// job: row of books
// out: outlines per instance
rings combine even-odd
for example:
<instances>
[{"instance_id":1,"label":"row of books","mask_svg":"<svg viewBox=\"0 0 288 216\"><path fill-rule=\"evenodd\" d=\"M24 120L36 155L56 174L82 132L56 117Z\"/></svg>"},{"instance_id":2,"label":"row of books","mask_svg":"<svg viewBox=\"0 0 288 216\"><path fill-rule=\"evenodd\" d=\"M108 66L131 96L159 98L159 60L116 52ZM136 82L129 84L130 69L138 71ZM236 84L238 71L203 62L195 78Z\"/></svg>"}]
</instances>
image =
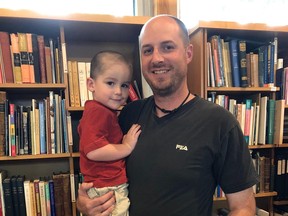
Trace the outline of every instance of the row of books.
<instances>
[{"instance_id":1,"label":"row of books","mask_svg":"<svg viewBox=\"0 0 288 216\"><path fill-rule=\"evenodd\" d=\"M270 192L274 190L274 173L275 168L271 163L271 159L268 157L261 155L259 151L251 151L251 155L253 163L256 169L257 174L259 178L259 182L255 185L253 186L253 190L255 194L257 193L261 193ZM225 197L225 194L221 187L218 185L215 190L214 197L216 198L220 198Z\"/></svg>"},{"instance_id":2,"label":"row of books","mask_svg":"<svg viewBox=\"0 0 288 216\"><path fill-rule=\"evenodd\" d=\"M285 105L288 105L288 67L283 68L283 67L276 70L276 86L279 87L279 91L276 92L276 99L281 100L279 99L284 99L285 101Z\"/></svg>"},{"instance_id":3,"label":"row of books","mask_svg":"<svg viewBox=\"0 0 288 216\"><path fill-rule=\"evenodd\" d=\"M63 173L53 174L52 176L34 179L32 180L26 179L25 176L20 175L14 176L8 176L6 170L2 170L0 173L0 188L1 210L1 215L5 216L31 216L29 215L54 216L59 215L72 216L71 190L70 175L67 173Z\"/></svg>"},{"instance_id":4,"label":"row of books","mask_svg":"<svg viewBox=\"0 0 288 216\"><path fill-rule=\"evenodd\" d=\"M256 150L252 151L251 152L252 160L256 170L257 174L259 178L259 182L255 185L253 187L254 193L256 193L269 192L274 191L274 181L275 177L274 174L275 170L275 166L271 163L271 158L261 154L259 151L254 151Z\"/></svg>"},{"instance_id":5,"label":"row of books","mask_svg":"<svg viewBox=\"0 0 288 216\"><path fill-rule=\"evenodd\" d=\"M49 91L49 95L45 98L41 99L32 99L29 106L19 104L15 104L6 99L6 92L0 92L1 97L0 106L0 123L0 155L12 156L21 155L26 155L65 153L69 153L69 145L72 145L71 118L67 113L65 103L65 99L62 99L61 95L57 94L52 91Z\"/></svg>"},{"instance_id":6,"label":"row of books","mask_svg":"<svg viewBox=\"0 0 288 216\"><path fill-rule=\"evenodd\" d=\"M269 99L268 96L263 96L260 98L247 98L240 101L236 99L231 98L227 95L217 95L214 91L211 98L212 102L216 103L230 111L237 119L240 125L244 135L246 141L248 145L269 144L283 144L283 130L284 120L285 100L279 100Z\"/></svg>"},{"instance_id":7,"label":"row of books","mask_svg":"<svg viewBox=\"0 0 288 216\"><path fill-rule=\"evenodd\" d=\"M247 44L252 42L240 39L227 39L226 41L219 35L212 35L207 43L208 63L208 86L213 87L253 87L274 86L274 75L277 67L278 68L282 66L277 65L278 60L277 57L277 51L278 41L277 37L274 37L273 41L258 46L258 47L251 50L247 48Z\"/></svg>"},{"instance_id":8,"label":"row of books","mask_svg":"<svg viewBox=\"0 0 288 216\"><path fill-rule=\"evenodd\" d=\"M277 197L276 195L275 200L288 200L288 151L286 150L287 151L278 152L276 153L275 160L275 188L274 186L276 193L277 191Z\"/></svg>"},{"instance_id":9,"label":"row of books","mask_svg":"<svg viewBox=\"0 0 288 216\"><path fill-rule=\"evenodd\" d=\"M56 40L50 38L44 38L44 36L31 33L24 33L20 32L16 33L10 33L1 31L0 34L0 83L63 83L64 77L63 67L62 48L58 37ZM66 55L66 49L64 49L64 55Z\"/></svg>"},{"instance_id":10,"label":"row of books","mask_svg":"<svg viewBox=\"0 0 288 216\"><path fill-rule=\"evenodd\" d=\"M68 64L68 87L70 106L73 107L84 107L86 100L93 100L93 98L92 94L87 88L87 80L90 76L90 70L91 64L90 62L76 61L70 61L69 59ZM137 100L141 97L139 89L136 81L134 81L134 82L130 84L129 93L129 97L131 101Z\"/></svg>"}]
</instances>

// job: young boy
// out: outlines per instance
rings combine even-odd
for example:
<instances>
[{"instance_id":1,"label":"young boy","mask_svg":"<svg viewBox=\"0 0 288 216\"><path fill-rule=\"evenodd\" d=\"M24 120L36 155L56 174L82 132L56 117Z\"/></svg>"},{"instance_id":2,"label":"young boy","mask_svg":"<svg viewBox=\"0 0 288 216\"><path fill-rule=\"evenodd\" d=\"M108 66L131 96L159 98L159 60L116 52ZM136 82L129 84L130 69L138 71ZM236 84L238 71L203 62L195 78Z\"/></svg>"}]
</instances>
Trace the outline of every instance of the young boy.
<instances>
[{"instance_id":1,"label":"young boy","mask_svg":"<svg viewBox=\"0 0 288 216\"><path fill-rule=\"evenodd\" d=\"M93 100L86 101L83 114L78 127L78 131L80 136L80 169L83 174L85 182L93 182L93 187L87 191L89 197L93 198L104 194L111 190L115 191L116 205L112 215L115 216L129 216L128 211L130 203L128 198L127 181L124 158L130 154L134 148L141 132L139 125L133 125L124 137L118 122L117 111L126 101L128 97L128 92L130 81L132 77L132 71L131 66L124 56L119 53L112 51L104 51L95 55L91 62L91 67L90 78L87 79L87 89L93 93Z\"/></svg>"}]
</instances>

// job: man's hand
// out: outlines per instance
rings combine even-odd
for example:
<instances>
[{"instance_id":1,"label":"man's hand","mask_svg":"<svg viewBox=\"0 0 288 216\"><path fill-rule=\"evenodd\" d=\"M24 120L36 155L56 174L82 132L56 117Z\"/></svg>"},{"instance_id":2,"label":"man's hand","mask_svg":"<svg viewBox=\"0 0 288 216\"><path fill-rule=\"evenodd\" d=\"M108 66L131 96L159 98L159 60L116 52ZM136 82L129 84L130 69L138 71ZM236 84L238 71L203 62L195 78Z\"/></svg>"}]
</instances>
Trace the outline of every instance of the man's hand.
<instances>
[{"instance_id":1,"label":"man's hand","mask_svg":"<svg viewBox=\"0 0 288 216\"><path fill-rule=\"evenodd\" d=\"M115 198L112 191L100 197L99 197L92 199L89 198L86 191L94 185L91 183L82 183L78 190L78 195L76 204L78 210L87 216L109 216L112 212L114 208L115 202Z\"/></svg>"}]
</instances>

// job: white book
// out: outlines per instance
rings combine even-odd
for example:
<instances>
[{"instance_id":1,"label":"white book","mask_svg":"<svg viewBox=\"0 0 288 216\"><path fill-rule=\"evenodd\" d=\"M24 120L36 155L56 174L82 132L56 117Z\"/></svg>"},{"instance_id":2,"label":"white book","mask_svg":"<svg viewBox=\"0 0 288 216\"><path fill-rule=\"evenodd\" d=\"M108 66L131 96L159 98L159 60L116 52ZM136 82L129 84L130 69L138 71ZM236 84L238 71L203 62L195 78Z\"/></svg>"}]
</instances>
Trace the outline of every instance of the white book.
<instances>
[{"instance_id":1,"label":"white book","mask_svg":"<svg viewBox=\"0 0 288 216\"><path fill-rule=\"evenodd\" d=\"M91 63L90 62L86 62L86 78L88 79L90 77ZM87 89L88 94L88 98L89 100L93 100L93 97L92 92Z\"/></svg>"},{"instance_id":2,"label":"white book","mask_svg":"<svg viewBox=\"0 0 288 216\"><path fill-rule=\"evenodd\" d=\"M260 110L260 106L258 105L256 105L255 112L255 120L254 135L254 140L253 144L256 145L258 145L258 141L259 129L259 122Z\"/></svg>"},{"instance_id":3,"label":"white book","mask_svg":"<svg viewBox=\"0 0 288 216\"><path fill-rule=\"evenodd\" d=\"M40 201L41 216L47 216L46 201L45 186L45 182L41 180L39 183L39 187Z\"/></svg>"},{"instance_id":4,"label":"white book","mask_svg":"<svg viewBox=\"0 0 288 216\"><path fill-rule=\"evenodd\" d=\"M88 101L87 81L87 76L86 67L86 63L84 62L78 62L78 75L79 81L80 99L80 104L83 108L85 103L87 99Z\"/></svg>"},{"instance_id":5,"label":"white book","mask_svg":"<svg viewBox=\"0 0 288 216\"><path fill-rule=\"evenodd\" d=\"M75 182L74 175L72 172L70 175L70 179L71 193L71 202L76 202L75 186Z\"/></svg>"},{"instance_id":6,"label":"white book","mask_svg":"<svg viewBox=\"0 0 288 216\"><path fill-rule=\"evenodd\" d=\"M259 126L259 130L258 143L261 144L265 144L266 142L266 132L267 114L267 108L268 96L262 96L260 100L260 115Z\"/></svg>"},{"instance_id":7,"label":"white book","mask_svg":"<svg viewBox=\"0 0 288 216\"><path fill-rule=\"evenodd\" d=\"M1 170L0 173L0 189L1 201L2 211L2 215L5 215L5 209L4 194L3 187L2 183L3 181L7 176L7 171L5 170Z\"/></svg>"},{"instance_id":8,"label":"white book","mask_svg":"<svg viewBox=\"0 0 288 216\"><path fill-rule=\"evenodd\" d=\"M25 180L24 183L24 195L25 199L26 213L27 216L29 215L33 215L31 213L31 199L30 184L30 180Z\"/></svg>"},{"instance_id":9,"label":"white book","mask_svg":"<svg viewBox=\"0 0 288 216\"><path fill-rule=\"evenodd\" d=\"M56 153L55 136L55 129L54 122L55 110L54 105L55 107L54 100L54 93L53 91L49 91L49 99L50 105L49 103L50 117L50 126L51 142L51 153L54 154Z\"/></svg>"}]
</instances>

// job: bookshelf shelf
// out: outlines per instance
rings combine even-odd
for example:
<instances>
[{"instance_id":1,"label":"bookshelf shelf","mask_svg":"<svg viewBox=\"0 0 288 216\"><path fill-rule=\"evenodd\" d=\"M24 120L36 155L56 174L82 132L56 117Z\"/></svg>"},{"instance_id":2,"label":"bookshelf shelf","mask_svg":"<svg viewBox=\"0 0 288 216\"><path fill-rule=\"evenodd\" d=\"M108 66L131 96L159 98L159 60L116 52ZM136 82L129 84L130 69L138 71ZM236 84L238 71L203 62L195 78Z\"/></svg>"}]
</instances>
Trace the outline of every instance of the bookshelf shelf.
<instances>
[{"instance_id":1,"label":"bookshelf shelf","mask_svg":"<svg viewBox=\"0 0 288 216\"><path fill-rule=\"evenodd\" d=\"M279 91L279 88L277 87L246 87L248 88L240 87L207 87L207 91L224 92L274 92Z\"/></svg>"},{"instance_id":2,"label":"bookshelf shelf","mask_svg":"<svg viewBox=\"0 0 288 216\"><path fill-rule=\"evenodd\" d=\"M19 155L14 157L10 156L0 156L0 161L9 161L22 160L26 160L43 159L47 159L64 158L68 158L70 157L70 153L60 153L58 154L49 154L33 155Z\"/></svg>"},{"instance_id":3,"label":"bookshelf shelf","mask_svg":"<svg viewBox=\"0 0 288 216\"><path fill-rule=\"evenodd\" d=\"M276 205L288 205L288 200L284 200L280 201L274 201L273 204Z\"/></svg>"}]
</instances>

